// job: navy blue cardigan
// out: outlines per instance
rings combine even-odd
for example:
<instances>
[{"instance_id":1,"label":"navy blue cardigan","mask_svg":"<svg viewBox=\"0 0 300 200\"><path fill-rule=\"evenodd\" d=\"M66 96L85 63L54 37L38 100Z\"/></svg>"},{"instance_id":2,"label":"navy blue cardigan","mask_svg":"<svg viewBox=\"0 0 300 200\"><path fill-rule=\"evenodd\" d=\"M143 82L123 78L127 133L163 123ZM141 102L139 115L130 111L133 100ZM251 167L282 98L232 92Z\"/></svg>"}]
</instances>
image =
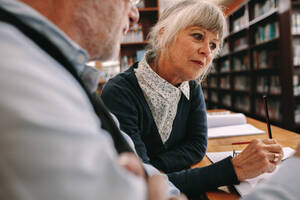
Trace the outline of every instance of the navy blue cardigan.
<instances>
[{"instance_id":1,"label":"navy blue cardigan","mask_svg":"<svg viewBox=\"0 0 300 200\"><path fill-rule=\"evenodd\" d=\"M133 67L109 80L102 92L101 97L110 110L119 120L121 129L131 137L135 145L136 150L138 154L145 163L149 163L168 174L171 181L183 192L189 196L196 196L205 191L216 188L221 185L228 185L238 183L230 158L226 159L208 167L202 168L185 170L202 159L206 152L207 140L207 136L206 109L202 91L200 85L194 81L190 81L190 100L187 100L183 94L178 105L176 116L173 123L172 131L168 140L164 144L161 139L150 109L146 101L142 91L138 84L133 68L138 66L136 63Z\"/></svg>"}]
</instances>

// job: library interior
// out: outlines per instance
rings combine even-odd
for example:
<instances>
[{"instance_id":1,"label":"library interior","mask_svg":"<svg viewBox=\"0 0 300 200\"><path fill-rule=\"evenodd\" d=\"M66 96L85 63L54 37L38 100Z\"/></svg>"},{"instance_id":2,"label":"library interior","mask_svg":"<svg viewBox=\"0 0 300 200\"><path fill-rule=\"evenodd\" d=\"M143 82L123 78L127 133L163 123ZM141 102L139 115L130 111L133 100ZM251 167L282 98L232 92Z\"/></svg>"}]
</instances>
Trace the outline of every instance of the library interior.
<instances>
[{"instance_id":1,"label":"library interior","mask_svg":"<svg viewBox=\"0 0 300 200\"><path fill-rule=\"evenodd\" d=\"M300 157L300 0L101 0L93 1L77 0L73 1L49 0L0 0L0 38L3 43L0 47L0 54L3 61L0 65L0 84L2 95L0 99L1 121L0 156L0 199L60 199L189 200L227 200L300 199L300 177L299 173Z\"/></svg>"},{"instance_id":2,"label":"library interior","mask_svg":"<svg viewBox=\"0 0 300 200\"><path fill-rule=\"evenodd\" d=\"M267 94L268 98L270 120L271 124L293 131L300 133L300 4L299 0L219 0L220 4L225 8L225 14L227 18L227 32L224 38L224 45L219 55L213 62L214 67L207 77L201 84L205 98L207 109L225 109L234 112L243 113L248 116L265 122L262 96ZM127 69L134 63L143 57L147 43L147 35L152 27L157 21L160 13L171 0L143 0L137 5L140 16L139 22L135 24L130 28L121 44L121 48L120 53L117 58L112 61L103 63L96 62L90 64L97 67L101 72L98 92L101 93L101 89L108 79Z\"/></svg>"}]
</instances>

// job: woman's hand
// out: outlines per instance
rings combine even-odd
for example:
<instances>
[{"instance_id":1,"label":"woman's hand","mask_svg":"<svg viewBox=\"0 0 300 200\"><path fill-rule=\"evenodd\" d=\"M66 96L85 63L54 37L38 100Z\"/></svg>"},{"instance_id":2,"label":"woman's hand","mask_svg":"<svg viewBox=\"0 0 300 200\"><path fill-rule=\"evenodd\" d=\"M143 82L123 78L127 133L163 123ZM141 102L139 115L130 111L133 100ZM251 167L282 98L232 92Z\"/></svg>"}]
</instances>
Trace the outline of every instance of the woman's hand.
<instances>
[{"instance_id":1,"label":"woman's hand","mask_svg":"<svg viewBox=\"0 0 300 200\"><path fill-rule=\"evenodd\" d=\"M252 140L250 144L237 156L232 159L232 162L237 176L239 181L242 181L246 179L253 178L263 173L268 172L272 172L276 169L276 165L280 163L283 156L283 152L281 147L275 140L271 139L263 139L265 140L255 139L257 140Z\"/></svg>"}]
</instances>

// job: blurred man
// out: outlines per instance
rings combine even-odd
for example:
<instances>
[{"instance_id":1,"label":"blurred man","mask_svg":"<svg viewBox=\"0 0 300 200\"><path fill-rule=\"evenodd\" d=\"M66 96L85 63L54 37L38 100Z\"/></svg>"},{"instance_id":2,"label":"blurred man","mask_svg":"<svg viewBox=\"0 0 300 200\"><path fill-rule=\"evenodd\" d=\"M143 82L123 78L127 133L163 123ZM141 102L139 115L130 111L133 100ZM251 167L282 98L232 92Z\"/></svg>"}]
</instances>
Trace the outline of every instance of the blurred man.
<instances>
[{"instance_id":1,"label":"blurred man","mask_svg":"<svg viewBox=\"0 0 300 200\"><path fill-rule=\"evenodd\" d=\"M114 148L111 138L101 126L101 122L95 113L86 89L78 78L85 73L84 64L89 60L106 60L118 53L120 42L130 23L138 21L138 12L134 4L135 0L75 0L71 1L53 0L0 0L0 89L1 93L0 108L0 125L1 129L0 142L1 159L0 164L0 182L1 188L0 199L124 199L128 200L153 199L166 199L164 180L159 176L151 176L146 182L142 165L135 155L131 153L126 153L118 156Z\"/></svg>"}]
</instances>

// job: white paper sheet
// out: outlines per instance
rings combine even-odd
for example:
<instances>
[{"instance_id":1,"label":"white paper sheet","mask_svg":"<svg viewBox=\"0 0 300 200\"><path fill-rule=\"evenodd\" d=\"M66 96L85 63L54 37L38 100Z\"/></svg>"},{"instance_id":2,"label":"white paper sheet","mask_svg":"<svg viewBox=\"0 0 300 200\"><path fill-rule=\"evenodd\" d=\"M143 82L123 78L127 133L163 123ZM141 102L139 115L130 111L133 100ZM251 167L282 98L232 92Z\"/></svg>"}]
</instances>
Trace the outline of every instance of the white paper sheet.
<instances>
[{"instance_id":1,"label":"white paper sheet","mask_svg":"<svg viewBox=\"0 0 300 200\"><path fill-rule=\"evenodd\" d=\"M241 196L243 196L247 194L258 184L263 182L269 178L274 174L275 174L278 169L281 166L279 165L278 165L276 170L275 171L271 173L267 173L261 174L261 175L251 179L248 179L242 182L238 185L234 185L234 186ZM214 163L219 161L229 156L232 156L232 151L228 151L224 152L207 152L206 155L209 159L210 161ZM295 153L295 150L292 149L288 147L285 147L283 148L284 156L282 160L286 159L291 156Z\"/></svg>"},{"instance_id":2,"label":"white paper sheet","mask_svg":"<svg viewBox=\"0 0 300 200\"><path fill-rule=\"evenodd\" d=\"M249 135L262 134L266 133L262 130L257 128L252 125L248 124L243 124L241 125L223 126L224 127L209 128L208 131L208 138L229 137L232 136L242 136Z\"/></svg>"}]
</instances>

